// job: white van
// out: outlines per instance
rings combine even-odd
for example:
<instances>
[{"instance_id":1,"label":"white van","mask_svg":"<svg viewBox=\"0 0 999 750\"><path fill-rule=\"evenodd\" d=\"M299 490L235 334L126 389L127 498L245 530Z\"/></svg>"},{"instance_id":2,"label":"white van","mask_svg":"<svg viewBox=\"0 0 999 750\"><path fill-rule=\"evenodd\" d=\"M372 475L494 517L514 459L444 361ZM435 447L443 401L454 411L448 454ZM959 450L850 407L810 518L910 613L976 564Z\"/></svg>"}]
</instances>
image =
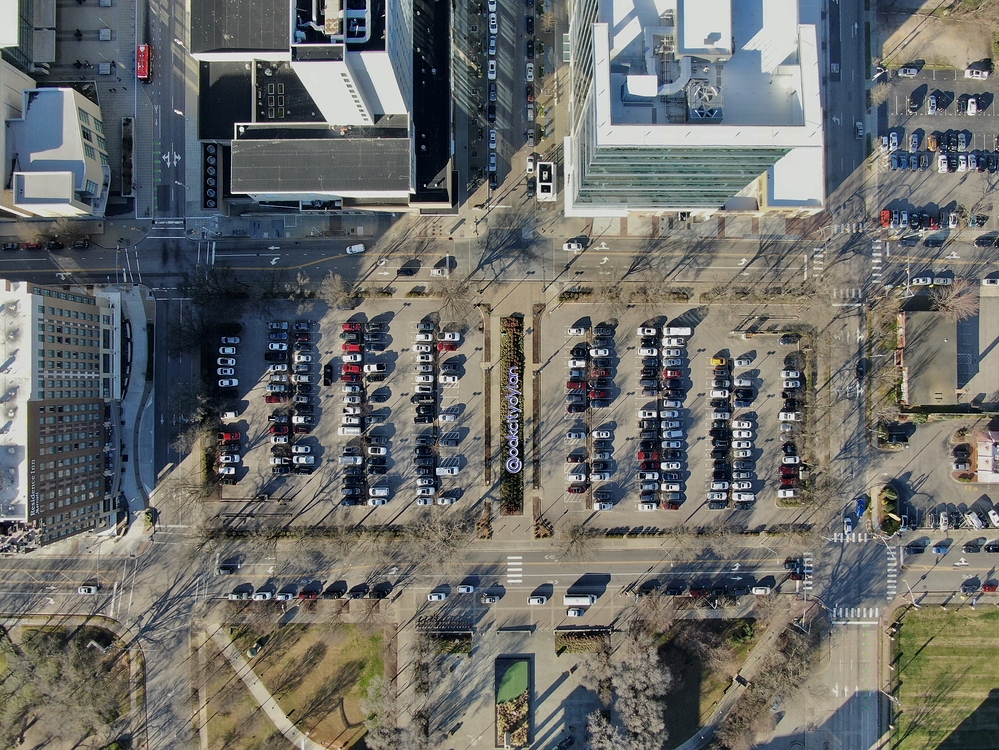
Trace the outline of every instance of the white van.
<instances>
[{"instance_id":1,"label":"white van","mask_svg":"<svg viewBox=\"0 0 999 750\"><path fill-rule=\"evenodd\" d=\"M375 486L368 489L368 493L370 497L389 497L389 488L386 486Z\"/></svg>"},{"instance_id":2,"label":"white van","mask_svg":"<svg viewBox=\"0 0 999 750\"><path fill-rule=\"evenodd\" d=\"M546 596L532 596L528 598L528 605L543 605L547 603L548 599Z\"/></svg>"},{"instance_id":3,"label":"white van","mask_svg":"<svg viewBox=\"0 0 999 750\"><path fill-rule=\"evenodd\" d=\"M351 245L346 248L346 254L359 254L365 252L365 246L362 244L354 244L356 245Z\"/></svg>"},{"instance_id":4,"label":"white van","mask_svg":"<svg viewBox=\"0 0 999 750\"><path fill-rule=\"evenodd\" d=\"M767 586L756 586L751 589L751 594L759 596L768 596L771 592L771 587Z\"/></svg>"},{"instance_id":5,"label":"white van","mask_svg":"<svg viewBox=\"0 0 999 750\"><path fill-rule=\"evenodd\" d=\"M361 428L356 426L341 426L339 429L338 434L342 436L356 436L362 434Z\"/></svg>"},{"instance_id":6,"label":"white van","mask_svg":"<svg viewBox=\"0 0 999 750\"><path fill-rule=\"evenodd\" d=\"M597 596L592 594L588 594L584 595L565 595L563 598L563 604L566 606L589 606L593 604L597 601Z\"/></svg>"}]
</instances>

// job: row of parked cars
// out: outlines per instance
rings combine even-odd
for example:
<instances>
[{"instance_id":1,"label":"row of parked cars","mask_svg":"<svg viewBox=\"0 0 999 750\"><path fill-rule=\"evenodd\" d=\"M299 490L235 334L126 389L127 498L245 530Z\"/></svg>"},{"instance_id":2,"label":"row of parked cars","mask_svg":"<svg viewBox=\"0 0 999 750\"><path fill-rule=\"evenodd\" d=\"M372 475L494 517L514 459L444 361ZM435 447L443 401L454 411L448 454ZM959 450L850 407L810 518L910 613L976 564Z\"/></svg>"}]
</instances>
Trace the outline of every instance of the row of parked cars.
<instances>
[{"instance_id":1,"label":"row of parked cars","mask_svg":"<svg viewBox=\"0 0 999 750\"><path fill-rule=\"evenodd\" d=\"M567 331L568 337L585 337L572 345L567 363L566 410L568 415L587 415L590 408L604 408L609 406L612 393L614 372L612 356L615 330L613 326L602 324L592 329L585 325L571 326ZM597 430L593 434L592 450L570 448L565 458L567 494L584 494L590 490L593 482L610 480L613 472L612 453L613 433L608 430ZM596 510L609 510L613 507L611 490L599 489L593 492L594 506ZM589 430L580 428L569 432L585 437Z\"/></svg>"},{"instance_id":2,"label":"row of parked cars","mask_svg":"<svg viewBox=\"0 0 999 750\"><path fill-rule=\"evenodd\" d=\"M637 455L639 470L639 510L679 509L682 499L682 485L686 456L686 436L680 412L686 395L685 380L687 367L686 340L692 331L688 327L664 326L662 331L651 325L642 325L635 332L639 339L639 381L643 396L657 399L639 409L640 440Z\"/></svg>"},{"instance_id":3,"label":"row of parked cars","mask_svg":"<svg viewBox=\"0 0 999 750\"><path fill-rule=\"evenodd\" d=\"M313 321L299 320L292 325L285 321L269 321L268 326L268 342L266 354L268 380L265 386L265 403L277 405L268 418L271 449L270 463L272 476L281 476L289 474L311 474L317 462L312 445L295 442L302 436L310 434L316 422L316 404L313 397L317 384L313 382L313 368L318 362L318 356L313 349ZM291 348L289 361L289 343Z\"/></svg>"}]
</instances>

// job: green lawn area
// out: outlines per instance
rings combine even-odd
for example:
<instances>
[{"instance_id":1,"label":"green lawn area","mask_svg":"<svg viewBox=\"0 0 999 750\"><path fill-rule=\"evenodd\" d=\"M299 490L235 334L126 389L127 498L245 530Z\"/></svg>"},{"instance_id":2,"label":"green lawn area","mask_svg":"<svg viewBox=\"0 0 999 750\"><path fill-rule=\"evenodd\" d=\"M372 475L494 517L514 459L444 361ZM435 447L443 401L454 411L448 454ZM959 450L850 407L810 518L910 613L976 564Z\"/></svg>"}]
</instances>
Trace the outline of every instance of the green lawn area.
<instances>
[{"instance_id":1,"label":"green lawn area","mask_svg":"<svg viewBox=\"0 0 999 750\"><path fill-rule=\"evenodd\" d=\"M992 750L999 745L999 636L999 612L963 609L958 612L931 610L910 611L905 617L895 644L896 669L901 684L897 694L903 712L896 721L895 748L905 750Z\"/></svg>"},{"instance_id":2,"label":"green lawn area","mask_svg":"<svg viewBox=\"0 0 999 750\"><path fill-rule=\"evenodd\" d=\"M500 678L497 693L497 702L501 703L512 700L523 693L528 689L529 665L524 659L506 661L505 670Z\"/></svg>"}]
</instances>

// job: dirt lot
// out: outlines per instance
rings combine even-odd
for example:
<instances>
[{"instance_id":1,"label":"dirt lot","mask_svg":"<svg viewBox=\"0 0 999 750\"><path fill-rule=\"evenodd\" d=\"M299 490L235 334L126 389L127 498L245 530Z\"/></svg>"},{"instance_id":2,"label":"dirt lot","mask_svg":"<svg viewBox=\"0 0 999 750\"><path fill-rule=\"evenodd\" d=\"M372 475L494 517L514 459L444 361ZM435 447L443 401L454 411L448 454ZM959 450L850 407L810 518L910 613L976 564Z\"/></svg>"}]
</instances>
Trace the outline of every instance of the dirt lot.
<instances>
[{"instance_id":1,"label":"dirt lot","mask_svg":"<svg viewBox=\"0 0 999 750\"><path fill-rule=\"evenodd\" d=\"M250 663L261 680L271 691L281 707L303 732L322 745L354 747L365 733L360 703L369 680L384 669L386 637L383 630L369 627L370 636L352 625L286 625L267 633L243 633L234 640L244 654L255 643L261 644L260 652ZM274 747L275 728L269 723L239 679L221 659L211 642L202 647L211 650L207 691L209 698L209 743L210 747L243 750Z\"/></svg>"},{"instance_id":2,"label":"dirt lot","mask_svg":"<svg viewBox=\"0 0 999 750\"><path fill-rule=\"evenodd\" d=\"M890 67L896 67L912 61L921 61L931 67L964 69L969 63L991 57L991 29L989 25L974 19L956 19L940 15L940 3L934 0L921 6L917 3L907 3L908 7L899 7L903 4L891 4L890 11L880 13L878 20L883 42L881 55L884 64Z\"/></svg>"}]
</instances>

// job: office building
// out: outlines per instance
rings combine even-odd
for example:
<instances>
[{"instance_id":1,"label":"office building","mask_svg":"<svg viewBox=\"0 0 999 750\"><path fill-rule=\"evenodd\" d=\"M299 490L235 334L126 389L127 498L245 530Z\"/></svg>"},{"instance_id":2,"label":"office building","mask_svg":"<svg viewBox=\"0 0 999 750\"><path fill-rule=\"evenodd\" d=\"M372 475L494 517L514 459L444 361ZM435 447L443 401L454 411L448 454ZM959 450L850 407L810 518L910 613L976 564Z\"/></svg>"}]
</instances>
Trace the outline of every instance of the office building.
<instances>
[{"instance_id":1,"label":"office building","mask_svg":"<svg viewBox=\"0 0 999 750\"><path fill-rule=\"evenodd\" d=\"M576 216L625 216L631 212L699 211L780 211L806 213L821 211L825 201L822 110L816 23L800 23L798 0L769 0L765 3L738 3L731 0L573 0L570 12L570 135L565 138L565 213Z\"/></svg>"},{"instance_id":2,"label":"office building","mask_svg":"<svg viewBox=\"0 0 999 750\"><path fill-rule=\"evenodd\" d=\"M117 516L117 504L112 501L117 487L115 402L120 396L120 353L118 312L121 307L108 297L65 287L49 287L0 279L0 420L0 527L4 531L0 543L28 532L37 547L86 531L113 529Z\"/></svg>"}]
</instances>

